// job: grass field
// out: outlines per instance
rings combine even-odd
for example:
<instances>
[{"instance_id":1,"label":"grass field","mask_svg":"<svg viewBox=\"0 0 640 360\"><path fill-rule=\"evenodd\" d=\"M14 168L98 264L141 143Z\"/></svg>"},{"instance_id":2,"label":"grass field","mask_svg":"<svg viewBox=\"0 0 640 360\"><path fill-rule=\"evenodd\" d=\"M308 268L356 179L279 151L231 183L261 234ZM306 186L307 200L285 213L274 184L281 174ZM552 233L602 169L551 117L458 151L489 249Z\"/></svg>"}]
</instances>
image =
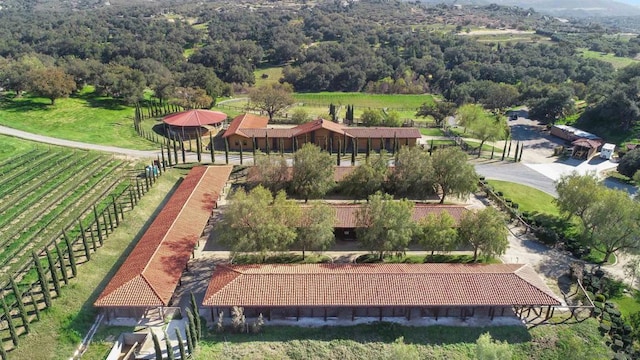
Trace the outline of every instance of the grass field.
<instances>
[{"instance_id":1,"label":"grass field","mask_svg":"<svg viewBox=\"0 0 640 360\"><path fill-rule=\"evenodd\" d=\"M280 78L282 77L282 67L270 67L268 68L258 69L254 71L255 81L255 86L257 87L274 83L278 83ZM267 78L263 78L264 75Z\"/></svg>"},{"instance_id":2,"label":"grass field","mask_svg":"<svg viewBox=\"0 0 640 360\"><path fill-rule=\"evenodd\" d=\"M623 317L627 317L634 313L640 312L640 303L638 300L638 290L632 290L632 292L635 296L625 294L617 298L612 298L608 300L616 304L621 313Z\"/></svg>"},{"instance_id":3,"label":"grass field","mask_svg":"<svg viewBox=\"0 0 640 360\"><path fill-rule=\"evenodd\" d=\"M421 135L428 136L444 136L444 132L439 128L419 128Z\"/></svg>"},{"instance_id":4,"label":"grass field","mask_svg":"<svg viewBox=\"0 0 640 360\"><path fill-rule=\"evenodd\" d=\"M537 213L546 214L554 216L559 216L560 214L552 196L534 188L516 183L494 180L487 180L494 190L502 192L505 198L511 199L515 203L519 204L520 211L532 213L537 212Z\"/></svg>"},{"instance_id":5,"label":"grass field","mask_svg":"<svg viewBox=\"0 0 640 360\"><path fill-rule=\"evenodd\" d=\"M78 268L78 276L70 281L70 285L62 289L62 295L53 301L53 307L44 312L43 320L32 323L32 334L22 337L18 349L10 353L9 359L69 359L84 335L95 320L96 312L92 304L137 240L148 226L180 176L184 175L185 171L169 170L159 180L133 211L126 213L126 219L108 238L101 249L93 256L91 261ZM110 345L101 345L91 346L87 355L82 359L104 359Z\"/></svg>"},{"instance_id":6,"label":"grass field","mask_svg":"<svg viewBox=\"0 0 640 360\"><path fill-rule=\"evenodd\" d=\"M156 145L139 137L134 131L132 118L134 114L133 108L121 105L118 101L109 98L95 96L89 87L75 97L57 100L55 105L50 105L49 99L27 96L19 98L10 98L4 97L0 102L0 124L25 131L53 137L90 143L144 150L156 149Z\"/></svg>"},{"instance_id":7,"label":"grass field","mask_svg":"<svg viewBox=\"0 0 640 360\"><path fill-rule=\"evenodd\" d=\"M592 51L585 49L581 49L582 56L586 58L593 58L607 62L611 63L615 67L613 68L619 69L638 62L639 61L634 59L623 57L618 57L613 54L614 53L604 54L600 52Z\"/></svg>"},{"instance_id":8,"label":"grass field","mask_svg":"<svg viewBox=\"0 0 640 360\"><path fill-rule=\"evenodd\" d=\"M16 138L8 136L0 135L0 144L3 144L0 147L0 162L18 156L27 152L39 149L44 149L48 148L47 145L26 141Z\"/></svg>"},{"instance_id":9,"label":"grass field","mask_svg":"<svg viewBox=\"0 0 640 360\"><path fill-rule=\"evenodd\" d=\"M418 108L424 103L429 103L433 101L432 95L399 95L395 94L391 95L381 94L353 93L331 92L321 92L319 93L297 93L293 95L296 101L304 103L309 106L324 106L328 107L332 102L335 105L352 105L356 108L384 108L401 111L410 110L414 112Z\"/></svg>"},{"instance_id":10,"label":"grass field","mask_svg":"<svg viewBox=\"0 0 640 360\"><path fill-rule=\"evenodd\" d=\"M602 359L611 358L612 354L605 344L597 329L597 322L591 318L582 323L573 325L540 326L529 331L523 326L496 326L483 328L435 326L427 327L409 327L386 323L339 327L323 327L315 328L266 326L263 333L255 335L239 334L208 334L200 343L200 348L196 355L195 359L302 359L344 360L359 359L384 360L408 359L475 359L476 340L482 333L489 332L494 339L508 342L514 359Z\"/></svg>"}]
</instances>

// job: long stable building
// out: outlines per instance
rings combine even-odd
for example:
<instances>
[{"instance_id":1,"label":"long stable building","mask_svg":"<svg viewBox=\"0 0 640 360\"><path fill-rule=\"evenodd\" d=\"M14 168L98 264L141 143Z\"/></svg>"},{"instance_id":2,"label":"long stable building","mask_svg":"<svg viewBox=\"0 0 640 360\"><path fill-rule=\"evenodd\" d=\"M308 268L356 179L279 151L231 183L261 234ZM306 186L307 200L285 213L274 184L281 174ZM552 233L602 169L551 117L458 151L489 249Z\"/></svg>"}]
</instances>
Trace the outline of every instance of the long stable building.
<instances>
[{"instance_id":1,"label":"long stable building","mask_svg":"<svg viewBox=\"0 0 640 360\"><path fill-rule=\"evenodd\" d=\"M415 146L421 135L417 128L403 127L351 127L323 119L319 119L289 128L268 128L268 118L246 113L234 118L223 135L227 141L231 150L251 150L254 146L261 151L294 151L306 143L312 143L325 150L337 151L344 148L351 149L356 142L359 151L364 151L369 146L371 150L378 151L382 149L391 150L395 147L406 146Z\"/></svg>"},{"instance_id":2,"label":"long stable building","mask_svg":"<svg viewBox=\"0 0 640 360\"><path fill-rule=\"evenodd\" d=\"M493 318L497 316L510 316L517 315L528 309L546 309L546 317L550 316L553 307L561 305L553 293L529 265L514 264L302 264L298 265L263 265L217 266L211 279L202 305L209 309L212 321L221 312L228 317L233 306L242 306L247 317L262 315L269 320L279 319L296 320L307 317L329 319L354 320L361 317L382 319L392 317L403 317L407 319L450 317L466 318L475 316Z\"/></svg>"},{"instance_id":3,"label":"long stable building","mask_svg":"<svg viewBox=\"0 0 640 360\"><path fill-rule=\"evenodd\" d=\"M195 247L217 203L232 170L232 166L202 166L193 168L175 191L95 302L94 306L105 311L108 319L112 317L142 317L147 311L170 306L173 295Z\"/></svg>"}]
</instances>

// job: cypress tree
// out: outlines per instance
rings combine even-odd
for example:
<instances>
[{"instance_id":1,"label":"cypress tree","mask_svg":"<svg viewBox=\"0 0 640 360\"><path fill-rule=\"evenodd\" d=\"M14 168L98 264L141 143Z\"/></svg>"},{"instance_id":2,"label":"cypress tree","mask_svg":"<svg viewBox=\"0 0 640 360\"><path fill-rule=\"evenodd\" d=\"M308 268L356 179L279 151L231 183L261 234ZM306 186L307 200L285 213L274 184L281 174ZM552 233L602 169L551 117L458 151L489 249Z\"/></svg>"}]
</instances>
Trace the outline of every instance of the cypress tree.
<instances>
[{"instance_id":1,"label":"cypress tree","mask_svg":"<svg viewBox=\"0 0 640 360\"><path fill-rule=\"evenodd\" d=\"M340 166L341 164L341 157L342 145L341 140L338 140L338 150L336 154L337 156L337 166Z\"/></svg>"},{"instance_id":2,"label":"cypress tree","mask_svg":"<svg viewBox=\"0 0 640 360\"><path fill-rule=\"evenodd\" d=\"M196 152L198 163L202 162L201 155L201 139L200 132L198 129L196 136Z\"/></svg>"},{"instance_id":3,"label":"cypress tree","mask_svg":"<svg viewBox=\"0 0 640 360\"><path fill-rule=\"evenodd\" d=\"M329 139L329 148L328 146L329 155L332 155L333 153L333 136L330 136Z\"/></svg>"},{"instance_id":4,"label":"cypress tree","mask_svg":"<svg viewBox=\"0 0 640 360\"><path fill-rule=\"evenodd\" d=\"M270 150L268 134L265 131L265 146L266 154L269 155L270 155Z\"/></svg>"},{"instance_id":5,"label":"cypress tree","mask_svg":"<svg viewBox=\"0 0 640 360\"><path fill-rule=\"evenodd\" d=\"M355 165L357 150L357 139L353 138L355 139L352 139L352 146L351 163L353 167Z\"/></svg>"},{"instance_id":6,"label":"cypress tree","mask_svg":"<svg viewBox=\"0 0 640 360\"><path fill-rule=\"evenodd\" d=\"M244 164L243 163L243 146L241 141L240 144L240 150L239 148L240 152L239 154L240 158L240 165Z\"/></svg>"},{"instance_id":7,"label":"cypress tree","mask_svg":"<svg viewBox=\"0 0 640 360\"><path fill-rule=\"evenodd\" d=\"M87 260L91 260L91 255L89 246L87 242L86 236L82 236L82 241L85 253ZM94 243L95 245L95 242Z\"/></svg>"},{"instance_id":8,"label":"cypress tree","mask_svg":"<svg viewBox=\"0 0 640 360\"><path fill-rule=\"evenodd\" d=\"M136 187L137 199L139 200L141 198L142 194L141 187L140 188L140 183L137 177L136 176L135 182L136 180Z\"/></svg>"},{"instance_id":9,"label":"cypress tree","mask_svg":"<svg viewBox=\"0 0 640 360\"><path fill-rule=\"evenodd\" d=\"M191 308L187 309L188 325L191 336L193 343L194 348L197 348L198 344L198 340L196 326L195 322L194 315L191 309L189 309Z\"/></svg>"},{"instance_id":10,"label":"cypress tree","mask_svg":"<svg viewBox=\"0 0 640 360\"><path fill-rule=\"evenodd\" d=\"M165 345L167 352L167 359L170 360L175 360L174 351L172 346L168 335L165 329L164 334L165 341Z\"/></svg>"},{"instance_id":11,"label":"cypress tree","mask_svg":"<svg viewBox=\"0 0 640 360\"><path fill-rule=\"evenodd\" d=\"M55 242L55 248L58 255L58 261L60 265L60 270L62 275L63 281L67 286L68 284L68 279L67 268L66 264L64 260L64 256L57 242Z\"/></svg>"},{"instance_id":12,"label":"cypress tree","mask_svg":"<svg viewBox=\"0 0 640 360\"><path fill-rule=\"evenodd\" d=\"M228 140L229 139L225 138L225 162L228 166L229 162L229 145Z\"/></svg>"},{"instance_id":13,"label":"cypress tree","mask_svg":"<svg viewBox=\"0 0 640 360\"><path fill-rule=\"evenodd\" d=\"M123 206L119 204L118 206L120 211L120 216L123 221L124 219Z\"/></svg>"},{"instance_id":14,"label":"cypress tree","mask_svg":"<svg viewBox=\"0 0 640 360\"><path fill-rule=\"evenodd\" d=\"M513 141L509 140L509 144L507 152L507 159L510 155L511 147L512 146L512 142Z\"/></svg>"},{"instance_id":15,"label":"cypress tree","mask_svg":"<svg viewBox=\"0 0 640 360\"><path fill-rule=\"evenodd\" d=\"M166 149L167 151L167 156L168 164L170 167L174 164L172 164L171 149L171 143L170 139L167 139Z\"/></svg>"},{"instance_id":16,"label":"cypress tree","mask_svg":"<svg viewBox=\"0 0 640 360\"><path fill-rule=\"evenodd\" d=\"M186 163L186 155L185 150L184 141L182 137L180 137L180 146L182 158L182 162L185 163Z\"/></svg>"},{"instance_id":17,"label":"cypress tree","mask_svg":"<svg viewBox=\"0 0 640 360\"><path fill-rule=\"evenodd\" d=\"M163 170L165 169L165 162L166 162L164 150L164 144L161 143L161 162Z\"/></svg>"},{"instance_id":18,"label":"cypress tree","mask_svg":"<svg viewBox=\"0 0 640 360\"><path fill-rule=\"evenodd\" d=\"M114 227L112 217L112 215L110 211L110 207L107 207L106 210L108 216L110 231L112 232L114 231ZM117 216L117 214L114 215Z\"/></svg>"},{"instance_id":19,"label":"cypress tree","mask_svg":"<svg viewBox=\"0 0 640 360\"><path fill-rule=\"evenodd\" d=\"M284 140L282 137L279 142L280 152L281 156L284 156Z\"/></svg>"},{"instance_id":20,"label":"cypress tree","mask_svg":"<svg viewBox=\"0 0 640 360\"><path fill-rule=\"evenodd\" d=\"M52 279L52 283L53 283L56 294L58 297L60 294L60 287L59 280L56 268L55 263L48 248L45 248L45 251Z\"/></svg>"},{"instance_id":21,"label":"cypress tree","mask_svg":"<svg viewBox=\"0 0 640 360\"><path fill-rule=\"evenodd\" d=\"M119 225L120 220L119 219L117 206L116 199L116 198L113 194L112 196L112 203L114 212L114 216L116 224L116 229Z\"/></svg>"},{"instance_id":22,"label":"cypress tree","mask_svg":"<svg viewBox=\"0 0 640 360\"><path fill-rule=\"evenodd\" d=\"M520 149L520 153L518 158L518 162L522 161L521 160L524 146L521 146Z\"/></svg>"},{"instance_id":23,"label":"cypress tree","mask_svg":"<svg viewBox=\"0 0 640 360\"><path fill-rule=\"evenodd\" d=\"M29 321L28 314L25 308L23 300L23 295L19 288L12 277L10 277L10 284L12 288L13 292L15 296L19 311L19 314L22 320L24 329L27 334L30 332Z\"/></svg>"},{"instance_id":24,"label":"cypress tree","mask_svg":"<svg viewBox=\"0 0 640 360\"><path fill-rule=\"evenodd\" d=\"M135 197L133 192L131 188L131 187L128 188L129 194L130 204L132 210L135 206Z\"/></svg>"},{"instance_id":25,"label":"cypress tree","mask_svg":"<svg viewBox=\"0 0 640 360\"><path fill-rule=\"evenodd\" d=\"M62 232L65 243L68 251L68 256L73 277L77 276L77 270L74 251L73 252L73 247L65 231L63 230Z\"/></svg>"},{"instance_id":26,"label":"cypress tree","mask_svg":"<svg viewBox=\"0 0 640 360\"><path fill-rule=\"evenodd\" d=\"M188 323L186 327L185 325L185 331L187 344L188 352L193 355L195 350L193 336L189 325Z\"/></svg>"},{"instance_id":27,"label":"cypress tree","mask_svg":"<svg viewBox=\"0 0 640 360\"><path fill-rule=\"evenodd\" d=\"M504 148L503 149L502 154L501 161L504 161L507 147L507 141L505 140Z\"/></svg>"},{"instance_id":28,"label":"cypress tree","mask_svg":"<svg viewBox=\"0 0 640 360\"><path fill-rule=\"evenodd\" d=\"M176 139L174 137L172 140L173 144L174 158L174 162L177 166L178 162L178 155Z\"/></svg>"},{"instance_id":29,"label":"cypress tree","mask_svg":"<svg viewBox=\"0 0 640 360\"><path fill-rule=\"evenodd\" d=\"M371 139L369 136L367 139L366 155L366 159L368 162L369 158L371 149Z\"/></svg>"},{"instance_id":30,"label":"cypress tree","mask_svg":"<svg viewBox=\"0 0 640 360\"><path fill-rule=\"evenodd\" d=\"M380 139L380 149L379 149L381 153L383 150L387 150L386 149L384 145L384 140L381 136Z\"/></svg>"},{"instance_id":31,"label":"cypress tree","mask_svg":"<svg viewBox=\"0 0 640 360\"><path fill-rule=\"evenodd\" d=\"M18 335L14 325L10 310L6 302L4 295L2 295L1 300L3 309L12 341L15 347L17 347L19 343L18 339Z\"/></svg>"},{"instance_id":32,"label":"cypress tree","mask_svg":"<svg viewBox=\"0 0 640 360\"><path fill-rule=\"evenodd\" d=\"M256 149L257 145L255 136L253 136L252 139L252 149L253 161L253 165L256 165Z\"/></svg>"},{"instance_id":33,"label":"cypress tree","mask_svg":"<svg viewBox=\"0 0 640 360\"><path fill-rule=\"evenodd\" d=\"M46 307L51 307L51 299L49 289L49 284L45 273L41 263L40 262L38 256L33 250L32 255L37 272Z\"/></svg>"},{"instance_id":34,"label":"cypress tree","mask_svg":"<svg viewBox=\"0 0 640 360\"><path fill-rule=\"evenodd\" d=\"M32 304L34 307L34 312L38 321L40 320L40 310L38 306L38 304L32 291L30 289L29 293Z\"/></svg>"},{"instance_id":35,"label":"cypress tree","mask_svg":"<svg viewBox=\"0 0 640 360\"><path fill-rule=\"evenodd\" d=\"M211 133L209 133L210 141L210 152L211 160L212 164L215 164L215 153L214 146L213 137Z\"/></svg>"},{"instance_id":36,"label":"cypress tree","mask_svg":"<svg viewBox=\"0 0 640 360\"><path fill-rule=\"evenodd\" d=\"M195 322L194 323L196 332L195 335L198 340L200 340L202 336L202 326L197 303L195 297L195 296L192 291L190 294L190 303L192 314L193 312Z\"/></svg>"},{"instance_id":37,"label":"cypress tree","mask_svg":"<svg viewBox=\"0 0 640 360\"><path fill-rule=\"evenodd\" d=\"M180 359L187 359L186 351L180 331L178 328L175 328L176 337L178 342L179 351L180 355Z\"/></svg>"},{"instance_id":38,"label":"cypress tree","mask_svg":"<svg viewBox=\"0 0 640 360\"><path fill-rule=\"evenodd\" d=\"M494 154L495 146L492 146L491 154L490 159L493 160L494 156Z\"/></svg>"},{"instance_id":39,"label":"cypress tree","mask_svg":"<svg viewBox=\"0 0 640 360\"><path fill-rule=\"evenodd\" d=\"M94 204L93 209L94 213L94 217L96 225L97 233L99 242L102 244L103 241L99 218L96 206ZM138 181L136 177L136 184L138 187L138 198L140 198L140 191ZM90 229L92 238L93 240L93 231L94 230Z\"/></svg>"},{"instance_id":40,"label":"cypress tree","mask_svg":"<svg viewBox=\"0 0 640 360\"><path fill-rule=\"evenodd\" d=\"M155 359L158 360L163 360L162 351L159 340L155 332L151 331L152 337L152 339L154 346Z\"/></svg>"},{"instance_id":41,"label":"cypress tree","mask_svg":"<svg viewBox=\"0 0 640 360\"><path fill-rule=\"evenodd\" d=\"M108 236L109 232L107 217L105 211L106 210L107 213L109 210L108 206L102 213L103 222L104 226L104 231L105 237ZM103 243L99 244L102 245L102 244Z\"/></svg>"}]
</instances>

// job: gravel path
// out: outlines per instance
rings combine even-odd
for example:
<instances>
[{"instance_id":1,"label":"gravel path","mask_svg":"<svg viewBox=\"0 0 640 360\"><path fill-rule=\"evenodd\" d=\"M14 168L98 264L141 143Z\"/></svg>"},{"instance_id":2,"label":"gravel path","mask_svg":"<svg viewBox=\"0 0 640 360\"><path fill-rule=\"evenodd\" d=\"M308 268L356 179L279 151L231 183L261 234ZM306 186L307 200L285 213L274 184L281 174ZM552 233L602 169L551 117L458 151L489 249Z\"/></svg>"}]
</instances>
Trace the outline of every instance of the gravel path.
<instances>
[{"instance_id":1,"label":"gravel path","mask_svg":"<svg viewBox=\"0 0 640 360\"><path fill-rule=\"evenodd\" d=\"M155 159L160 154L159 150L144 151L108 146L80 142L62 139L41 135L31 133L3 126L0 126L0 134L12 136L28 140L55 145L88 150L92 150L112 153L118 155L123 155L127 157L144 159L145 158L151 158Z\"/></svg>"}]
</instances>

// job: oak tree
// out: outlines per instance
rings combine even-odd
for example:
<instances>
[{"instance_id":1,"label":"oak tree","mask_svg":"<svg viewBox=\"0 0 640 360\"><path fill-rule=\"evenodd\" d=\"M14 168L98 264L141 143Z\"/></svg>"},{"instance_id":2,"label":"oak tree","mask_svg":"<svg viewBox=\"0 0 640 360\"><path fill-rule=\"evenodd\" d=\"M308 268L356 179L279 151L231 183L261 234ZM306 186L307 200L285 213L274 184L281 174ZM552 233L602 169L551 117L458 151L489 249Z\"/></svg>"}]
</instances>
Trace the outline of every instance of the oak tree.
<instances>
[{"instance_id":1,"label":"oak tree","mask_svg":"<svg viewBox=\"0 0 640 360\"><path fill-rule=\"evenodd\" d=\"M273 116L283 110L293 105L294 101L292 94L293 90L291 85L287 83L273 83L260 86L250 91L249 96L251 102L255 108L265 112L268 114L270 123L273 119Z\"/></svg>"}]
</instances>

